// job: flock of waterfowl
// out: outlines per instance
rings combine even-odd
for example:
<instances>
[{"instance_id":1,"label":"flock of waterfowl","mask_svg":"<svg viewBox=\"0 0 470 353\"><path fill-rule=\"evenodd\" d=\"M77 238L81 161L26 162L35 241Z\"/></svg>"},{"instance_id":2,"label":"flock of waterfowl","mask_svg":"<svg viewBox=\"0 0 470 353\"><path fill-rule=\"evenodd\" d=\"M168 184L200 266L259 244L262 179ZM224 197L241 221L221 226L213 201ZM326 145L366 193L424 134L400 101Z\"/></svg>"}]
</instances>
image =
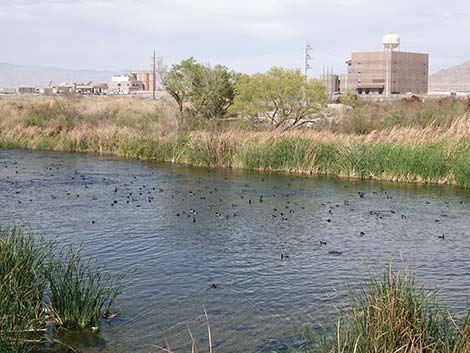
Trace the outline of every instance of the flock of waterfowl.
<instances>
[{"instance_id":1,"label":"flock of waterfowl","mask_svg":"<svg viewBox=\"0 0 470 353\"><path fill-rule=\"evenodd\" d=\"M104 177L97 181L102 182L109 189L107 200L109 207L123 207L122 204L139 208L147 204L162 201L162 198L166 197L176 203L181 210L175 213L176 218L187 219L195 224L200 218L201 213L205 211L205 217L212 215L216 218L229 220L240 216L239 206L243 203L254 208L271 207L270 219L265 222L286 222L297 213L304 211L306 207L291 197L291 193L303 193L303 188L293 188L292 182L301 176L291 176L289 182L281 188L274 187L264 194L256 193L250 185L245 183L239 191L238 201L230 200L229 207L224 199L224 191L220 192L216 186L211 185L211 181L200 177L189 185L181 185L181 189L169 188L165 189L148 181L144 183L134 175L128 183L120 183L115 180L108 180ZM46 183L51 177L55 177L59 172L67 178L70 184L70 189L63 195L52 193L50 197L52 202L59 197L74 198L78 199L82 196L80 189L87 190L97 179L95 174L92 178L89 173L85 173L78 170L61 172L62 164L49 164L45 170L39 172ZM346 199L341 204L321 203L320 207L326 211L324 222L329 223L334 222L335 210L345 206L354 212L353 199ZM19 182L14 176L21 176L21 171L25 169L20 167L17 161L11 164L2 164L5 170L10 170L4 178L15 186ZM370 210L368 214L379 220L397 213L392 209L385 210ZM21 190L13 187L17 203L34 202L33 198L22 194ZM376 195L380 193L387 199L393 199L384 189L370 192ZM357 191L357 198L364 199L368 194L364 191ZM334 249L327 252L332 255L341 255L342 251ZM92 201L103 201L88 193L85 195ZM327 245L327 239L319 239L319 246ZM280 253L280 260L288 259L289 255L285 253ZM360 231L357 236L362 237L366 236L366 231ZM404 214L400 214L400 219L404 220L409 217ZM443 234L438 236L439 239L445 240L447 236ZM207 177L213 177L213 172L208 170ZM98 220L92 219L90 224L96 224ZM265 177L260 177L261 184L265 181ZM225 176L224 181L230 183L229 179ZM438 218L434 222L441 222Z\"/></svg>"}]
</instances>

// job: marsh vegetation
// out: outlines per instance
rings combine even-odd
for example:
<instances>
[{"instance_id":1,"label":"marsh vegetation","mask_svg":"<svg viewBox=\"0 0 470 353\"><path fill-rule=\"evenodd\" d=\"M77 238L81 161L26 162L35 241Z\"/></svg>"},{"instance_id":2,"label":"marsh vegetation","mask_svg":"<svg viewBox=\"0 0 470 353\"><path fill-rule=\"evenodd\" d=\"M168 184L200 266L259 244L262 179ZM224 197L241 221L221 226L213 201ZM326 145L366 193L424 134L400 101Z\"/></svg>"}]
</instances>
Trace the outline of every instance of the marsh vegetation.
<instances>
[{"instance_id":1,"label":"marsh vegetation","mask_svg":"<svg viewBox=\"0 0 470 353\"><path fill-rule=\"evenodd\" d=\"M257 122L259 118L211 120L194 116L181 118L168 101L155 102L130 98L39 98L35 99L5 99L0 101L0 147L109 154L130 158L170 162L198 166L236 168L254 170L275 171L397 181L452 184L464 187L470 186L470 103L466 101L395 102L388 104L368 104L355 102L353 108L345 110L341 116L321 119L314 126L285 130L272 127L271 121Z\"/></svg>"},{"instance_id":2,"label":"marsh vegetation","mask_svg":"<svg viewBox=\"0 0 470 353\"><path fill-rule=\"evenodd\" d=\"M361 289L350 292L350 305L340 311L336 322L327 328L328 332L320 335L306 330L305 341L299 351L303 352L344 353L348 352L361 353L379 352L384 353L398 352L409 353L464 353L470 351L470 330L469 313L460 318L450 311L435 290L426 289L418 284L412 274L408 271L394 271L391 267L387 270L373 274L367 279Z\"/></svg>"},{"instance_id":3,"label":"marsh vegetation","mask_svg":"<svg viewBox=\"0 0 470 353\"><path fill-rule=\"evenodd\" d=\"M103 268L95 266L93 262L81 259L79 251L61 250L52 242L36 238L18 228L0 228L0 352L38 352L45 342L54 343L55 337L49 332L59 330L88 329L96 331L99 327L102 315L110 310L114 300L122 290L118 280L112 280Z\"/></svg>"}]
</instances>

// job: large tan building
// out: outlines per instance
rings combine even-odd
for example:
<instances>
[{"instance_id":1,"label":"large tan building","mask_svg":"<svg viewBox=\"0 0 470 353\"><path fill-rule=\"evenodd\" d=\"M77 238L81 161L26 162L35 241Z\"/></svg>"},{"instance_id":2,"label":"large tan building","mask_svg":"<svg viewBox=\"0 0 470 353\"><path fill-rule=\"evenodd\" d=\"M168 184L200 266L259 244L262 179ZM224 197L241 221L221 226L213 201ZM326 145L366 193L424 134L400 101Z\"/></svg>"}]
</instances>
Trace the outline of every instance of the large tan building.
<instances>
[{"instance_id":1,"label":"large tan building","mask_svg":"<svg viewBox=\"0 0 470 353\"><path fill-rule=\"evenodd\" d=\"M412 93L417 94L426 94L428 90L429 54L405 52L398 51L400 40L398 36L394 35L384 36L384 51L370 52L360 52L352 53L351 59L347 61L347 74L341 75L340 82L340 91L345 92L349 91L359 94L383 94L387 95ZM390 37L393 44L389 43Z\"/></svg>"}]
</instances>

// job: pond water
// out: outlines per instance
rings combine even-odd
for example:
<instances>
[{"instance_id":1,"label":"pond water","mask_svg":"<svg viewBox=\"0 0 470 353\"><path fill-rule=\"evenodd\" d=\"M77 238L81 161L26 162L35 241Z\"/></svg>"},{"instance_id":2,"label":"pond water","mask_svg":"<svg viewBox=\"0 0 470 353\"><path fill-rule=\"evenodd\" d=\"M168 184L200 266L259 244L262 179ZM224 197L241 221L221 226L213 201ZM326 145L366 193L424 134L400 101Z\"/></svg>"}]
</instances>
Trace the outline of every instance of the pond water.
<instances>
[{"instance_id":1,"label":"pond water","mask_svg":"<svg viewBox=\"0 0 470 353\"><path fill-rule=\"evenodd\" d=\"M210 319L214 346L217 352L267 352L295 345L300 328L304 325L316 328L334 319L335 307L344 305L348 286L358 284L363 274L392 262L397 267L410 266L427 288L437 287L451 308L457 311L465 310L470 292L470 193L453 187L404 185L222 170L215 170L121 160L113 157L15 150L0 150L0 221L4 224L15 224L63 244L81 246L85 255L94 257L114 275L125 273L125 289L115 305L123 312L120 318L104 325L100 335L89 334L66 338L85 352L157 352L156 345L165 345L165 336L174 348L189 352L190 340L186 325L202 341L200 349L207 347L207 329L204 313L206 307Z\"/></svg>"}]
</instances>

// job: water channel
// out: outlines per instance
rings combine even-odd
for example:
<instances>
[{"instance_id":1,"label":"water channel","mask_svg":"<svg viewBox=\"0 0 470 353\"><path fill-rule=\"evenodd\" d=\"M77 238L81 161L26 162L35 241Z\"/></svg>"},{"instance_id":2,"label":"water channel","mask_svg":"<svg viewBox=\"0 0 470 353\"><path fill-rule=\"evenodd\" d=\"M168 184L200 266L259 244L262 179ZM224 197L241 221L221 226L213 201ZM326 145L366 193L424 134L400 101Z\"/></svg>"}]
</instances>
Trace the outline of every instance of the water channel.
<instances>
[{"instance_id":1,"label":"water channel","mask_svg":"<svg viewBox=\"0 0 470 353\"><path fill-rule=\"evenodd\" d=\"M316 329L335 317L335 306L345 305L348 286L356 286L367 272L392 263L397 267L410 267L427 288L440 287L439 293L454 311L466 309L470 291L470 192L453 187L397 184L198 168L124 160L113 157L0 149L0 223L19 225L39 236L55 239L59 244L81 246L84 254L93 257L114 275L125 273L125 289L115 305L123 315L109 323L104 323L101 333L67 337L84 352L154 352L154 345L165 345L165 336L175 350L188 348L190 341L186 324L203 341L207 334L204 306L209 315L216 352L267 352L281 350L296 344L299 330L304 324Z\"/></svg>"}]
</instances>

